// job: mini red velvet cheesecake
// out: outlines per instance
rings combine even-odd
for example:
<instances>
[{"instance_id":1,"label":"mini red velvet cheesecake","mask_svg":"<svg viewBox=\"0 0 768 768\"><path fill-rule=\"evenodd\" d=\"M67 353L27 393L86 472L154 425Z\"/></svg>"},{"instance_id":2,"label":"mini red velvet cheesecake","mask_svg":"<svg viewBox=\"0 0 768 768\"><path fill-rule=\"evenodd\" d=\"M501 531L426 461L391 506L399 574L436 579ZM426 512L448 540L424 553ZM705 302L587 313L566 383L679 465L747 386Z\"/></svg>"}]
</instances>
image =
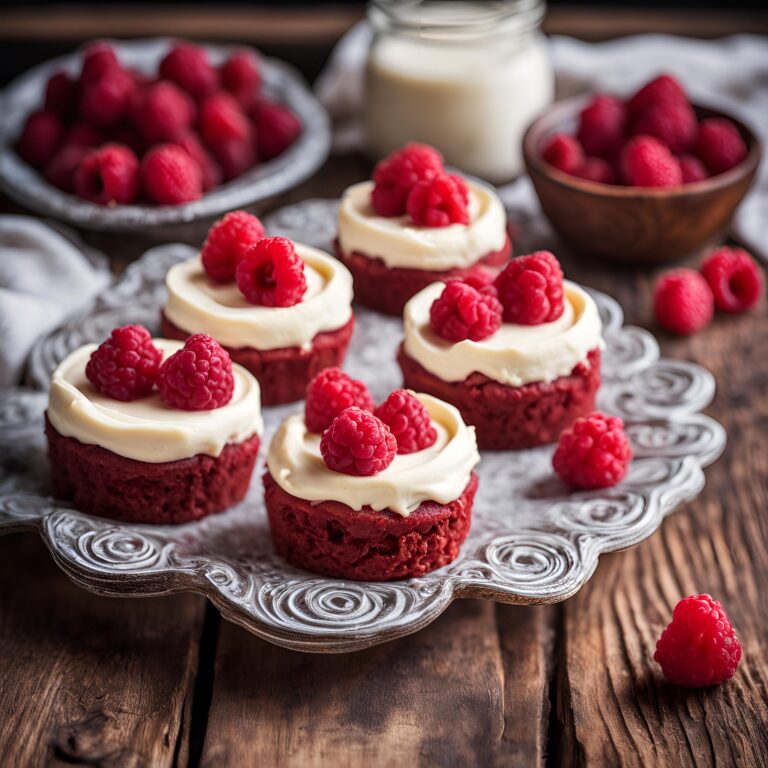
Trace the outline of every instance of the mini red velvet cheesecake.
<instances>
[{"instance_id":1,"label":"mini red velvet cheesecake","mask_svg":"<svg viewBox=\"0 0 768 768\"><path fill-rule=\"evenodd\" d=\"M212 226L200 256L176 265L169 270L166 280L168 298L162 314L162 332L167 338L182 339L193 333L208 333L219 341L234 361L248 370L259 380L263 404L269 405L301 400L308 383L321 369L342 364L353 332L352 279L347 269L334 258L320 250L282 238L266 238L257 218L243 211L235 211Z\"/></svg>"},{"instance_id":2,"label":"mini red velvet cheesecake","mask_svg":"<svg viewBox=\"0 0 768 768\"><path fill-rule=\"evenodd\" d=\"M433 284L409 300L404 312L404 340L397 355L405 386L441 398L458 408L466 422L475 426L480 449L521 449L552 442L578 418L592 412L600 382L601 324L596 304L587 292L576 284L564 280L559 264L551 253L540 252L511 260L492 285L479 289L459 281Z\"/></svg>"},{"instance_id":3,"label":"mini red velvet cheesecake","mask_svg":"<svg viewBox=\"0 0 768 768\"><path fill-rule=\"evenodd\" d=\"M264 479L265 502L275 550L294 565L316 573L345 579L384 581L421 576L454 560L470 529L472 505L479 481L473 470L479 460L473 428L466 426L455 408L432 397L403 390L394 391L374 412L366 389L335 368L322 373L310 386L305 413L289 417L279 428L270 445Z\"/></svg>"},{"instance_id":4,"label":"mini red velvet cheesecake","mask_svg":"<svg viewBox=\"0 0 768 768\"><path fill-rule=\"evenodd\" d=\"M338 216L337 255L353 275L356 302L385 313L400 315L407 300L434 281L468 278L484 271L483 266L499 266L506 262L511 252L504 207L495 192L487 186L446 172L440 154L427 145L410 144L380 162L374 170L373 180L350 186L342 196Z\"/></svg>"},{"instance_id":5,"label":"mini red velvet cheesecake","mask_svg":"<svg viewBox=\"0 0 768 768\"><path fill-rule=\"evenodd\" d=\"M152 338L142 326L127 326L116 330L101 346L87 345L70 354L53 373L45 425L49 451L53 492L83 512L126 522L163 524L189 522L222 511L242 500L248 489L260 443L262 424L258 381L242 367L232 364L226 352L212 339L201 334L189 338L186 343Z\"/></svg>"}]
</instances>

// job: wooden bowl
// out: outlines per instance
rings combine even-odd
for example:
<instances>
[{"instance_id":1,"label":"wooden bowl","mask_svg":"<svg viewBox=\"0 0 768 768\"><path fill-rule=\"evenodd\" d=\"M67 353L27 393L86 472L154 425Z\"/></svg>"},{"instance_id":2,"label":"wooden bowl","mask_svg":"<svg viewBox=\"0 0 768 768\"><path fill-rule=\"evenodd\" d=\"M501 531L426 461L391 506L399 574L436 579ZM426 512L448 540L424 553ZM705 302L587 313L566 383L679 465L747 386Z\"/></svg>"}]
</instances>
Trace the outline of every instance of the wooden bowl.
<instances>
[{"instance_id":1,"label":"wooden bowl","mask_svg":"<svg viewBox=\"0 0 768 768\"><path fill-rule=\"evenodd\" d=\"M694 105L697 117L727 117L736 124L748 146L747 156L740 164L726 172L698 182L667 188L643 188L603 184L582 179L563 173L543 161L540 154L544 141L557 131L575 132L579 113L590 97L580 96L555 103L528 128L523 140L524 161L543 210L558 234L579 253L621 263L658 263L678 260L701 249L722 234L753 180L761 157L760 141L748 127L731 116L712 109Z\"/></svg>"}]
</instances>

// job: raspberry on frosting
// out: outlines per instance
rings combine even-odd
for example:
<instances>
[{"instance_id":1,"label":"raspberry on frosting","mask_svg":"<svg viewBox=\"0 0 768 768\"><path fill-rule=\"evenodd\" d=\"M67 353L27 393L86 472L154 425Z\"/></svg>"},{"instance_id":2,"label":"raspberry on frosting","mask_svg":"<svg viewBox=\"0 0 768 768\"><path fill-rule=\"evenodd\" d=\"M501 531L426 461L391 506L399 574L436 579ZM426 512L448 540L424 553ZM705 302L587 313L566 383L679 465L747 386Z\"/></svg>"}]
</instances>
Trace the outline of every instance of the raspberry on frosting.
<instances>
[{"instance_id":1,"label":"raspberry on frosting","mask_svg":"<svg viewBox=\"0 0 768 768\"><path fill-rule=\"evenodd\" d=\"M680 268L668 272L660 278L656 285L654 293L654 310L657 321L664 329L679 335L690 335L705 327L711 320L714 308L713 294L706 280L695 270Z\"/></svg>"},{"instance_id":2,"label":"raspberry on frosting","mask_svg":"<svg viewBox=\"0 0 768 768\"><path fill-rule=\"evenodd\" d=\"M532 254L512 259L497 277L494 283L503 309L503 318L505 322L527 325L534 325L551 322L558 319L564 311L564 293L562 268L556 257L548 251L539 251Z\"/></svg>"},{"instance_id":3,"label":"raspberry on frosting","mask_svg":"<svg viewBox=\"0 0 768 768\"><path fill-rule=\"evenodd\" d=\"M762 292L763 276L758 264L748 252L740 248L723 247L713 252L702 264L701 272L712 292L716 308L727 313L739 313L749 310L757 303Z\"/></svg>"},{"instance_id":4,"label":"raspberry on frosting","mask_svg":"<svg viewBox=\"0 0 768 768\"><path fill-rule=\"evenodd\" d=\"M438 174L429 179L417 183L410 191L407 199L406 210L415 224L428 227L444 227L454 223L465 225L469 223L468 203L469 199L469 192L466 182L458 175Z\"/></svg>"},{"instance_id":5,"label":"raspberry on frosting","mask_svg":"<svg viewBox=\"0 0 768 768\"><path fill-rule=\"evenodd\" d=\"M304 262L296 253L294 245L289 239L282 237L265 237L246 250L235 266L235 279L241 292L250 303L270 307L286 307L295 305L301 301L306 291L306 280L304 272Z\"/></svg>"},{"instance_id":6,"label":"raspberry on frosting","mask_svg":"<svg viewBox=\"0 0 768 768\"><path fill-rule=\"evenodd\" d=\"M582 166L585 158L584 151L579 142L575 137L559 132L551 137L542 150L542 158L550 165L565 173L574 174L578 168Z\"/></svg>"},{"instance_id":7,"label":"raspberry on frosting","mask_svg":"<svg viewBox=\"0 0 768 768\"><path fill-rule=\"evenodd\" d=\"M106 144L97 149L91 150L83 157L74 176L74 189L80 197L100 205L129 204L135 201L139 192L139 164L135 153L126 146L117 144Z\"/></svg>"},{"instance_id":8,"label":"raspberry on frosting","mask_svg":"<svg viewBox=\"0 0 768 768\"><path fill-rule=\"evenodd\" d=\"M436 175L444 172L443 159L440 153L431 146L415 143L411 143L392 153L375 166L373 173L374 188L371 195L371 204L378 215L389 217L403 215L406 211L407 199L411 190L418 182L427 180Z\"/></svg>"},{"instance_id":9,"label":"raspberry on frosting","mask_svg":"<svg viewBox=\"0 0 768 768\"><path fill-rule=\"evenodd\" d=\"M501 325L502 315L502 307L492 287L478 290L467 284L460 281L448 281L441 294L430 306L430 323L433 330L438 336L452 342L458 342L466 340L477 341L487 338L497 331Z\"/></svg>"},{"instance_id":10,"label":"raspberry on frosting","mask_svg":"<svg viewBox=\"0 0 768 768\"><path fill-rule=\"evenodd\" d=\"M161 205L176 205L198 199L202 196L202 171L200 167L185 150L175 144L162 144L154 146L144 157L141 166L142 185L145 193L150 200Z\"/></svg>"},{"instance_id":11,"label":"raspberry on frosting","mask_svg":"<svg viewBox=\"0 0 768 768\"><path fill-rule=\"evenodd\" d=\"M206 240L201 249L201 261L206 274L212 279L218 282L229 282L235 279L235 269L238 262L249 248L257 243L264 235L264 227L257 217L245 211L231 211L214 223L208 232Z\"/></svg>"},{"instance_id":12,"label":"raspberry on frosting","mask_svg":"<svg viewBox=\"0 0 768 768\"><path fill-rule=\"evenodd\" d=\"M158 387L161 398L170 407L188 411L211 410L221 407L231 400L234 389L234 380L230 356L214 339L207 335L200 333L189 337L182 348L166 359L160 368L158 380Z\"/></svg>"},{"instance_id":13,"label":"raspberry on frosting","mask_svg":"<svg viewBox=\"0 0 768 768\"><path fill-rule=\"evenodd\" d=\"M157 380L162 356L162 352L154 345L147 329L140 325L128 325L113 330L108 338L92 353L86 366L86 379L101 393L116 400L129 401L145 396L151 392Z\"/></svg>"},{"instance_id":14,"label":"raspberry on frosting","mask_svg":"<svg viewBox=\"0 0 768 768\"><path fill-rule=\"evenodd\" d=\"M715 117L702 120L699 126L695 144L695 153L701 159L712 174L723 173L743 161L747 154L747 146L738 129L734 123L726 118L719 118Z\"/></svg>"},{"instance_id":15,"label":"raspberry on frosting","mask_svg":"<svg viewBox=\"0 0 768 768\"><path fill-rule=\"evenodd\" d=\"M623 142L626 130L626 109L624 104L619 98L609 95L597 94L580 113L577 138L584 150L589 155L611 160L613 158Z\"/></svg>"},{"instance_id":16,"label":"raspberry on frosting","mask_svg":"<svg viewBox=\"0 0 768 768\"><path fill-rule=\"evenodd\" d=\"M672 154L667 146L653 136L639 135L628 141L621 153L620 163L621 171L625 181L633 186L644 187L667 187L682 184L682 173L679 161Z\"/></svg>"},{"instance_id":17,"label":"raspberry on frosting","mask_svg":"<svg viewBox=\"0 0 768 768\"><path fill-rule=\"evenodd\" d=\"M218 74L209 61L206 51L201 47L186 43L180 43L167 53L160 63L159 72L162 77L175 83L196 99L201 99L213 93L218 87Z\"/></svg>"},{"instance_id":18,"label":"raspberry on frosting","mask_svg":"<svg viewBox=\"0 0 768 768\"><path fill-rule=\"evenodd\" d=\"M424 405L410 390L399 389L392 392L384 402L375 409L374 415L387 425L397 441L397 453L402 454L413 453L430 447L436 442L437 433L431 421L428 411Z\"/></svg>"},{"instance_id":19,"label":"raspberry on frosting","mask_svg":"<svg viewBox=\"0 0 768 768\"><path fill-rule=\"evenodd\" d=\"M371 476L381 472L391 464L397 452L397 442L389 428L379 419L371 413L356 407L349 407L337 416L323 434L320 443L320 451L327 467L333 471L356 476Z\"/></svg>"},{"instance_id":20,"label":"raspberry on frosting","mask_svg":"<svg viewBox=\"0 0 768 768\"><path fill-rule=\"evenodd\" d=\"M331 367L323 370L312 379L307 389L305 408L305 426L311 432L322 433L342 411L353 406L368 411L373 411L374 402L365 384L358 380L354 379L337 367Z\"/></svg>"}]
</instances>

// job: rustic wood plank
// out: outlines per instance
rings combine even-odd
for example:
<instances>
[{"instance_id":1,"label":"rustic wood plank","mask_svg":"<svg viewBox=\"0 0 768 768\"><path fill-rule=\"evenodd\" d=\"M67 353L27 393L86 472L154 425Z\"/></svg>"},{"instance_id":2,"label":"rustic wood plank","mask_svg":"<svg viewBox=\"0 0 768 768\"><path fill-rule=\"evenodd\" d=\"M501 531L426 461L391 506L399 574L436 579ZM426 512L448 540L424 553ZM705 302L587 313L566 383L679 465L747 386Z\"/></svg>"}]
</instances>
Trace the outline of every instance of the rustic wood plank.
<instances>
[{"instance_id":1,"label":"rustic wood plank","mask_svg":"<svg viewBox=\"0 0 768 768\"><path fill-rule=\"evenodd\" d=\"M97 597L77 588L56 567L36 534L16 534L0 538L0 723L0 763L11 766L78 764L106 766L169 766L186 764L189 722L205 600L187 595L130 601Z\"/></svg>"}]
</instances>

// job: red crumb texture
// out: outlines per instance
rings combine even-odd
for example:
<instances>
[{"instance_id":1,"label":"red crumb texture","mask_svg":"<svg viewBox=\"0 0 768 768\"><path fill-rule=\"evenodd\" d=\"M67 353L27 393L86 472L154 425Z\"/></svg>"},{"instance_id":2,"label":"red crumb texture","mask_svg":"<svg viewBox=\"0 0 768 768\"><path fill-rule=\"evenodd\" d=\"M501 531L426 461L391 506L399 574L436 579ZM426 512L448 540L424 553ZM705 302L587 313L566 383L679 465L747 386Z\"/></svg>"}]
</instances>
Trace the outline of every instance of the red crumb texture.
<instances>
[{"instance_id":1,"label":"red crumb texture","mask_svg":"<svg viewBox=\"0 0 768 768\"><path fill-rule=\"evenodd\" d=\"M335 241L335 251L338 258L350 271L353 277L355 302L388 315L401 315L405 305L410 298L427 286L435 282L453 279L463 279L473 275L483 266L500 266L507 262L511 254L511 244L508 237L504 246L500 251L490 253L483 257L474 265L468 268L458 268L445 271L436 271L406 268L389 268L380 258L371 258L359 252L348 254L341 250L338 241Z\"/></svg>"},{"instance_id":2,"label":"red crumb texture","mask_svg":"<svg viewBox=\"0 0 768 768\"><path fill-rule=\"evenodd\" d=\"M504 385L478 373L474 373L462 382L446 382L431 373L405 354L401 345L398 355L398 362L402 371L405 387L432 395L448 402L458 408L465 422L475 426L479 449L494 450L523 449L556 441L563 429L571 426L575 419L586 415L594 410L595 397L600 383L600 352L597 348L590 352L586 362L576 366L570 375L561 377L549 383L537 382L515 387Z\"/></svg>"},{"instance_id":3,"label":"red crumb texture","mask_svg":"<svg viewBox=\"0 0 768 768\"><path fill-rule=\"evenodd\" d=\"M248 347L238 348L223 346L229 354L233 363L238 363L252 373L259 380L262 406L275 405L297 401L304 398L307 385L324 368L342 366L354 327L354 316L346 324L334 331L320 333L315 336L309 349L293 347L263 350ZM179 328L162 313L161 320L161 337L185 341L191 334Z\"/></svg>"},{"instance_id":4,"label":"red crumb texture","mask_svg":"<svg viewBox=\"0 0 768 768\"><path fill-rule=\"evenodd\" d=\"M227 445L218 458L200 454L188 459L162 463L149 463L123 457L97 445L89 445L58 433L46 417L45 431L48 441L52 483L55 496L70 502L81 512L126 522L163 524L191 522L225 510L243 499L248 489L260 443L259 437L255 435L242 442Z\"/></svg>"},{"instance_id":5,"label":"red crumb texture","mask_svg":"<svg viewBox=\"0 0 768 768\"><path fill-rule=\"evenodd\" d=\"M369 506L357 511L336 501L310 502L286 493L266 471L263 478L267 513L276 550L292 564L310 571L334 577L365 581L387 581L421 576L454 560L469 531L472 505L479 482L474 472L459 499L445 505L430 501L424 502L406 518L390 510L374 511Z\"/></svg>"}]
</instances>

